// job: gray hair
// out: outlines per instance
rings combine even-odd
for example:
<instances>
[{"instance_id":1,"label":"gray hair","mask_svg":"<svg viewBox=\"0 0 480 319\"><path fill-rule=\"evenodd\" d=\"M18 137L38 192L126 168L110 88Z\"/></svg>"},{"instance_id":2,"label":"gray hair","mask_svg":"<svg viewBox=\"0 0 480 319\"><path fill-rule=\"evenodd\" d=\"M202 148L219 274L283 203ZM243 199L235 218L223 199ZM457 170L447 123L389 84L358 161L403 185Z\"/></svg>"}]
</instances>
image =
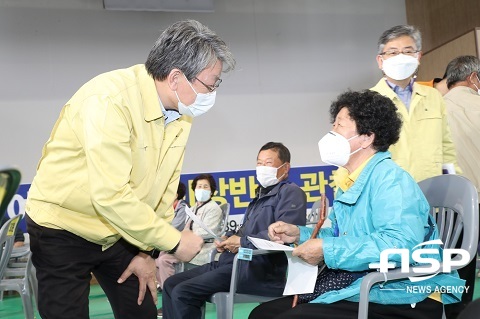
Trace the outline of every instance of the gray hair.
<instances>
[{"instance_id":1,"label":"gray hair","mask_svg":"<svg viewBox=\"0 0 480 319\"><path fill-rule=\"evenodd\" d=\"M474 56L468 55L459 56L449 62L446 69L447 87L450 89L452 85L458 82L466 80L471 74L475 72L478 74L480 70L480 62L478 58Z\"/></svg>"},{"instance_id":2,"label":"gray hair","mask_svg":"<svg viewBox=\"0 0 480 319\"><path fill-rule=\"evenodd\" d=\"M172 69L177 68L181 70L190 81L192 79L205 69L215 64L219 59L223 64L223 72L229 72L235 68L235 60L226 43L207 27L195 20L186 20L176 22L162 32L150 52L145 65L148 72L153 78L160 81L165 80Z\"/></svg>"},{"instance_id":3,"label":"gray hair","mask_svg":"<svg viewBox=\"0 0 480 319\"><path fill-rule=\"evenodd\" d=\"M422 47L422 40L420 31L416 27L409 25L399 25L391 28L383 32L381 36L378 41L378 54L382 53L384 48L386 44L392 40L396 39L403 36L407 36L411 37L414 41L416 46L416 50L421 51Z\"/></svg>"}]
</instances>

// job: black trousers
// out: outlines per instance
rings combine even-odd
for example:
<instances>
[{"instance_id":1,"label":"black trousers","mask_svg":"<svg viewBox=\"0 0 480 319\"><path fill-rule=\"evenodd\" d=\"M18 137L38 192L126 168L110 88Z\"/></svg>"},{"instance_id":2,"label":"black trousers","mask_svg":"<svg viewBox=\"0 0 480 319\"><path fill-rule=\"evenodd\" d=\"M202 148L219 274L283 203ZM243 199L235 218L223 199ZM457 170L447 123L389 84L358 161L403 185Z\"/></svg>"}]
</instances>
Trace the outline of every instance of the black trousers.
<instances>
[{"instance_id":1,"label":"black trousers","mask_svg":"<svg viewBox=\"0 0 480 319\"><path fill-rule=\"evenodd\" d=\"M356 319L358 316L358 303L345 301L340 301L335 303L329 304L307 303L298 305L292 309L292 303L293 297L289 296L261 304L252 310L249 319L347 319ZM424 301L417 303L413 309L410 304L406 305L384 305L373 303L369 303L369 319L441 319L443 310L442 304L427 297Z\"/></svg>"},{"instance_id":2,"label":"black trousers","mask_svg":"<svg viewBox=\"0 0 480 319\"><path fill-rule=\"evenodd\" d=\"M462 311L458 317L458 319L477 319L479 318L480 308L480 299L476 299L467 305L463 311Z\"/></svg>"},{"instance_id":3,"label":"black trousers","mask_svg":"<svg viewBox=\"0 0 480 319\"><path fill-rule=\"evenodd\" d=\"M104 291L110 303L116 319L156 319L156 306L148 292L141 306L137 304L139 283L137 277L132 275L123 284L118 284L117 280L127 267L133 257L137 255L139 249L121 240L103 252L101 246L88 241L67 231L48 228L39 226L26 215L27 229L30 236L30 246L32 253L32 262L36 269L39 286L39 297L37 302L40 315L43 319L52 319L56 318L69 319L89 319L89 297L91 274L92 272Z\"/></svg>"},{"instance_id":4,"label":"black trousers","mask_svg":"<svg viewBox=\"0 0 480 319\"><path fill-rule=\"evenodd\" d=\"M232 268L232 264L225 264L221 265L217 262L212 262L184 272L176 274L168 278L164 283L162 294L162 310L164 319L201 319L201 308L212 294L223 291L229 291Z\"/></svg>"}]
</instances>

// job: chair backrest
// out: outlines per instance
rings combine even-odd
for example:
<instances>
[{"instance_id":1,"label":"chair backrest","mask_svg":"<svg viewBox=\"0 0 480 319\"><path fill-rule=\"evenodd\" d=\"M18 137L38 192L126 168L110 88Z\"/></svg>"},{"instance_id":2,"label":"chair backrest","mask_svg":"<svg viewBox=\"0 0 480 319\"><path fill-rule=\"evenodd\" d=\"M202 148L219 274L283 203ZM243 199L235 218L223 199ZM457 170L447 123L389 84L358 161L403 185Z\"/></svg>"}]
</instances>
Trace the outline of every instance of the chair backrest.
<instances>
[{"instance_id":1,"label":"chair backrest","mask_svg":"<svg viewBox=\"0 0 480 319\"><path fill-rule=\"evenodd\" d=\"M230 205L228 202L220 205L222 212L222 220L218 228L216 228L220 230L215 234L220 237L226 234L228 226L228 221L230 209ZM196 267L197 265L188 263L178 262L174 264L175 274L180 273L186 270ZM210 235L203 236L205 242L214 242L214 237ZM210 258L212 262L214 260L217 252L215 247L210 254Z\"/></svg>"},{"instance_id":2,"label":"chair backrest","mask_svg":"<svg viewBox=\"0 0 480 319\"><path fill-rule=\"evenodd\" d=\"M221 224L219 228L220 230L218 234L216 235L222 236L226 233L228 226L228 221L230 210L230 203L227 202L222 204L221 203L220 207L222 210L222 220Z\"/></svg>"},{"instance_id":3,"label":"chair backrest","mask_svg":"<svg viewBox=\"0 0 480 319\"><path fill-rule=\"evenodd\" d=\"M21 215L17 215L12 218L7 220L7 221L0 229L0 279L4 277L4 273L10 260L10 257L13 249L14 239L16 228L21 217Z\"/></svg>"},{"instance_id":4,"label":"chair backrest","mask_svg":"<svg viewBox=\"0 0 480 319\"><path fill-rule=\"evenodd\" d=\"M460 248L469 252L470 256L469 263L476 255L476 251L478 243L478 230L479 217L478 194L476 189L472 182L462 176L449 174L429 178L418 183L430 206L430 212L436 221L440 240L444 243L444 248L456 248L461 231L463 234ZM369 291L374 284L391 280L405 279L411 276L435 275L436 273L427 270L420 272L410 267L407 273L402 272L399 268L392 270L387 273L375 272L371 272L362 279L360 290L359 310L358 319L364 319L368 318ZM458 263L453 263L450 269L455 270L462 268ZM462 258L461 254L458 254L451 260L456 261Z\"/></svg>"},{"instance_id":5,"label":"chair backrest","mask_svg":"<svg viewBox=\"0 0 480 319\"><path fill-rule=\"evenodd\" d=\"M444 244L444 248L456 248L459 237L463 230L462 242L459 248L463 249L469 252L471 259L475 257L477 252L478 240L479 209L478 202L478 193L473 183L463 176L449 174L445 174L424 180L418 183L424 194L431 208L430 212L434 217L436 221L440 238ZM462 255L457 255L453 260L462 258ZM462 266L452 266L452 269L458 269Z\"/></svg>"},{"instance_id":6,"label":"chair backrest","mask_svg":"<svg viewBox=\"0 0 480 319\"><path fill-rule=\"evenodd\" d=\"M314 202L310 211L307 215L306 222L307 225L311 225L316 224L319 218L319 210L321 203L321 199L318 200Z\"/></svg>"},{"instance_id":7,"label":"chair backrest","mask_svg":"<svg viewBox=\"0 0 480 319\"><path fill-rule=\"evenodd\" d=\"M320 217L320 211L321 203L322 199L320 197L320 199L314 202L310 211L307 215L306 220L306 225L316 225ZM328 214L329 200L326 197L326 204L327 216Z\"/></svg>"},{"instance_id":8,"label":"chair backrest","mask_svg":"<svg viewBox=\"0 0 480 319\"><path fill-rule=\"evenodd\" d=\"M0 167L0 220L5 212L11 200L15 194L17 190L20 183L21 178L21 174L19 170L15 168L11 167Z\"/></svg>"}]
</instances>

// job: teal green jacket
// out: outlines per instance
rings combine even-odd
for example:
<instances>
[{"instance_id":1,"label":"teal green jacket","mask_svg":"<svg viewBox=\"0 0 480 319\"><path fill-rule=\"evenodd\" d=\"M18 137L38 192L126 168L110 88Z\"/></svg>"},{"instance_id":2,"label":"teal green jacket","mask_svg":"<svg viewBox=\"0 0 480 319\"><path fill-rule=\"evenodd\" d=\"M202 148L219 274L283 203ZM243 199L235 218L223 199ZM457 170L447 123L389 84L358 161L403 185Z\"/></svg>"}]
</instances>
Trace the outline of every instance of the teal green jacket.
<instances>
[{"instance_id":1,"label":"teal green jacket","mask_svg":"<svg viewBox=\"0 0 480 319\"><path fill-rule=\"evenodd\" d=\"M413 247L425 241L439 238L437 230L429 214L429 204L415 181L408 173L393 162L389 152L378 152L367 164L351 188L344 192L338 189L329 218L332 224L330 228L323 228L317 237L322 238L325 262L329 268L351 271L369 271L369 263L379 263L380 253L387 248L405 248L412 251ZM450 293L442 293L442 301L446 304L460 301L462 293L449 288L464 286L464 281L460 279L456 271L450 273L440 273L432 278L413 283L408 279L385 284L382 288L377 285L373 287L370 293L370 301L383 304L410 304L422 301L437 289L448 288ZM340 300L359 301L361 278L344 289L324 293L311 302L319 303L332 303ZM313 228L300 227L300 244L309 239ZM400 265L401 255L390 255L389 260ZM441 248L432 246L424 246L420 248L438 248L440 253L429 256L441 260Z\"/></svg>"}]
</instances>

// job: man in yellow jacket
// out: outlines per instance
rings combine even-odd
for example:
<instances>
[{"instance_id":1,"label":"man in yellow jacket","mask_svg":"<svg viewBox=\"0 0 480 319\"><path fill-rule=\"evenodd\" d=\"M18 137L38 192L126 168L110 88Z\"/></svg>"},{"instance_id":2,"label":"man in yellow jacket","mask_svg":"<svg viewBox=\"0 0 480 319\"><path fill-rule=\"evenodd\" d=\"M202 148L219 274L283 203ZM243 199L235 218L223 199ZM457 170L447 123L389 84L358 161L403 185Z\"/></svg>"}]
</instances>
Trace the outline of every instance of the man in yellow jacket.
<instances>
[{"instance_id":1,"label":"man in yellow jacket","mask_svg":"<svg viewBox=\"0 0 480 319\"><path fill-rule=\"evenodd\" d=\"M28 231L30 235L33 264L36 268L39 285L38 309L42 318L88 318L89 281L92 272L107 295L116 318L156 318L157 293L155 279L155 261L160 251L168 251L180 260L189 261L201 248L203 239L189 231L180 232L170 225L185 149L193 118L207 111L214 105L216 90L221 81L221 73L234 69L235 61L225 42L205 26L193 20L175 22L162 33L151 50L146 63L101 74L84 84L65 105L44 148L28 197L26 207Z\"/></svg>"},{"instance_id":2,"label":"man in yellow jacket","mask_svg":"<svg viewBox=\"0 0 480 319\"><path fill-rule=\"evenodd\" d=\"M371 90L379 92L393 101L402 117L403 123L399 141L389 148L393 160L412 175L417 182L435 176L442 174L442 164L453 164L457 173L462 173L457 164L455 149L447 122L445 104L441 94L435 89L415 83L415 76L421 56L421 34L415 27L407 25L399 25L385 31L381 36L378 42L378 53L377 58L378 67L383 71L384 76Z\"/></svg>"},{"instance_id":3,"label":"man in yellow jacket","mask_svg":"<svg viewBox=\"0 0 480 319\"><path fill-rule=\"evenodd\" d=\"M377 60L378 66L383 72L384 76L371 90L379 92L392 100L397 107L397 111L401 114L403 122L399 141L389 148L393 160L412 175L417 182L442 174L444 165L454 168L457 174L462 174L461 170L457 163L456 153L447 119L446 107L441 93L435 88L415 83L415 76L421 56L421 35L418 29L409 25L399 25L386 30L379 39ZM463 306L459 303L445 305L447 319L455 318L454 313ZM438 300L440 296L433 294L429 297ZM465 278L460 272L461 279Z\"/></svg>"}]
</instances>

